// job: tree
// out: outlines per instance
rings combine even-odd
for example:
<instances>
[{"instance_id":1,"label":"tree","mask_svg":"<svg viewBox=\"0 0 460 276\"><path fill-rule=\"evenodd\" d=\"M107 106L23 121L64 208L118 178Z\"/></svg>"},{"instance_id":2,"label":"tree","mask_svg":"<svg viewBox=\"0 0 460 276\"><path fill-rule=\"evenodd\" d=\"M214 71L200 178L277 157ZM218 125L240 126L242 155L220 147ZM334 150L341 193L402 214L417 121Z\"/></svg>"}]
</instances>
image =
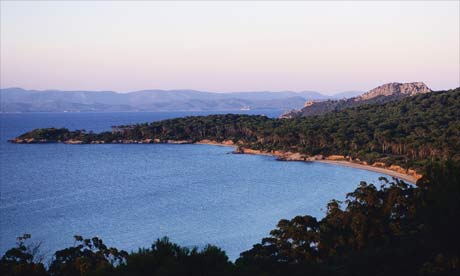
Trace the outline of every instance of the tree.
<instances>
[{"instance_id":1,"label":"tree","mask_svg":"<svg viewBox=\"0 0 460 276\"><path fill-rule=\"evenodd\" d=\"M25 234L17 238L16 247L8 250L0 260L0 275L23 275L31 275L37 276L42 275L47 275L45 268L42 262L44 257L39 253L40 249L40 243L27 243L31 236L30 234Z\"/></svg>"},{"instance_id":2,"label":"tree","mask_svg":"<svg viewBox=\"0 0 460 276\"><path fill-rule=\"evenodd\" d=\"M54 258L49 268L49 272L54 275L86 275L90 274L107 275L111 275L116 271L114 266L124 263L128 254L127 252L119 250L113 247L109 248L104 244L102 240L97 237L93 237L92 239L85 239L81 236L74 236L75 242L75 246L70 247L62 250L56 251Z\"/></svg>"}]
</instances>

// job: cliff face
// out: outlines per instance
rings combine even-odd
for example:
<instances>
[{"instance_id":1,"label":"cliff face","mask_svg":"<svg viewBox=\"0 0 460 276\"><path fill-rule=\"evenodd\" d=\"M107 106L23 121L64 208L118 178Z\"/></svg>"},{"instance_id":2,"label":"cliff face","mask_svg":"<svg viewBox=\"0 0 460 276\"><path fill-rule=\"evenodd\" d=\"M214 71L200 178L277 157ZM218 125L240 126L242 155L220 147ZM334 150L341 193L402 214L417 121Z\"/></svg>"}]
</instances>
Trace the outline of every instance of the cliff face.
<instances>
[{"instance_id":1,"label":"cliff face","mask_svg":"<svg viewBox=\"0 0 460 276\"><path fill-rule=\"evenodd\" d=\"M304 117L320 115L331 112L367 104L381 104L419 94L432 92L433 91L422 82L414 82L412 83L388 83L375 88L359 96L348 99L340 100L331 100L325 101L307 102L302 110L296 110L290 111L280 116L280 118L287 118Z\"/></svg>"}]
</instances>

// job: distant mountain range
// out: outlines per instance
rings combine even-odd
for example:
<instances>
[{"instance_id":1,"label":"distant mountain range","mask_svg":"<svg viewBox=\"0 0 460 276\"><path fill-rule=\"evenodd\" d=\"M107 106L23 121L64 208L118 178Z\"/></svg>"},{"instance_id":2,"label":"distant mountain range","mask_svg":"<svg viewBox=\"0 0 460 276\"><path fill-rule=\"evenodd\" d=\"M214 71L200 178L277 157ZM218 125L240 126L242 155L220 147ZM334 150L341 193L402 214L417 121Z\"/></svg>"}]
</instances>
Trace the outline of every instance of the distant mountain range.
<instances>
[{"instance_id":1,"label":"distant mountain range","mask_svg":"<svg viewBox=\"0 0 460 276\"><path fill-rule=\"evenodd\" d=\"M302 109L289 111L279 117L283 118L306 117L311 116L322 115L330 112L343 110L344 109L369 104L382 104L423 93L428 93L433 91L422 82L404 83L398 83L394 82L392 83L388 83L375 88L361 95L345 99L335 100L330 99L326 100L313 100L307 101Z\"/></svg>"},{"instance_id":2,"label":"distant mountain range","mask_svg":"<svg viewBox=\"0 0 460 276\"><path fill-rule=\"evenodd\" d=\"M49 90L27 90L20 88L0 89L0 112L81 112L96 111L100 112L107 111L228 111L258 109L268 110L270 109L285 110L298 109L302 107L307 100L327 100L349 98L363 93L359 91L349 91L330 96L313 91L291 92L293 91L270 92L265 91L253 92L215 93L191 90L147 90L125 93L119 93L111 91L71 91Z\"/></svg>"}]
</instances>

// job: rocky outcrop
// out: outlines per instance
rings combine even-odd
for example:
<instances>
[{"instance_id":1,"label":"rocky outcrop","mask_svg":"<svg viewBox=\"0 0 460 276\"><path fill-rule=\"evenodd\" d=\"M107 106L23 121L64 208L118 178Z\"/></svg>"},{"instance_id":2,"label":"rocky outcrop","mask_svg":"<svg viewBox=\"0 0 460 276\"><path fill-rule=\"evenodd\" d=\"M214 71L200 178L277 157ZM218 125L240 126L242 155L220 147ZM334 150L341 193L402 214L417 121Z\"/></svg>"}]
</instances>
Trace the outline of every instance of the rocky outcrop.
<instances>
[{"instance_id":1,"label":"rocky outcrop","mask_svg":"<svg viewBox=\"0 0 460 276\"><path fill-rule=\"evenodd\" d=\"M8 140L8 142L16 144L36 144L53 143L60 143L61 141L52 140L44 139L27 138L21 139L23 138L16 138Z\"/></svg>"},{"instance_id":2,"label":"rocky outcrop","mask_svg":"<svg viewBox=\"0 0 460 276\"><path fill-rule=\"evenodd\" d=\"M349 156L348 158L342 155L331 155L327 157L326 156L326 160L338 161L342 161L349 160Z\"/></svg>"},{"instance_id":3,"label":"rocky outcrop","mask_svg":"<svg viewBox=\"0 0 460 276\"><path fill-rule=\"evenodd\" d=\"M84 143L80 140L67 140L63 142L66 144L82 144Z\"/></svg>"},{"instance_id":4,"label":"rocky outcrop","mask_svg":"<svg viewBox=\"0 0 460 276\"><path fill-rule=\"evenodd\" d=\"M359 101L368 100L376 97L383 96L385 97L390 96L395 96L399 95L404 96L413 96L419 94L428 93L433 91L422 82L404 83L393 83L389 83L382 85L367 92L360 96L354 98L353 97L354 101Z\"/></svg>"},{"instance_id":5,"label":"rocky outcrop","mask_svg":"<svg viewBox=\"0 0 460 276\"><path fill-rule=\"evenodd\" d=\"M218 145L233 146L236 144L231 140L225 140L221 142L216 141L214 140L204 139L197 142L195 143L198 144L203 144Z\"/></svg>"},{"instance_id":6,"label":"rocky outcrop","mask_svg":"<svg viewBox=\"0 0 460 276\"><path fill-rule=\"evenodd\" d=\"M300 110L293 109L288 111L287 111L280 115L279 118L282 119L288 119L295 118L300 116Z\"/></svg>"},{"instance_id":7,"label":"rocky outcrop","mask_svg":"<svg viewBox=\"0 0 460 276\"><path fill-rule=\"evenodd\" d=\"M188 140L167 140L166 143L171 144L190 144L194 141Z\"/></svg>"},{"instance_id":8,"label":"rocky outcrop","mask_svg":"<svg viewBox=\"0 0 460 276\"><path fill-rule=\"evenodd\" d=\"M280 118L287 118L306 117L320 115L335 111L339 111L344 109L367 104L381 104L420 94L432 92L433 91L422 82L414 82L412 83L388 83L375 88L359 96L348 99L338 100L316 101L308 101L301 110L291 110L281 115Z\"/></svg>"}]
</instances>

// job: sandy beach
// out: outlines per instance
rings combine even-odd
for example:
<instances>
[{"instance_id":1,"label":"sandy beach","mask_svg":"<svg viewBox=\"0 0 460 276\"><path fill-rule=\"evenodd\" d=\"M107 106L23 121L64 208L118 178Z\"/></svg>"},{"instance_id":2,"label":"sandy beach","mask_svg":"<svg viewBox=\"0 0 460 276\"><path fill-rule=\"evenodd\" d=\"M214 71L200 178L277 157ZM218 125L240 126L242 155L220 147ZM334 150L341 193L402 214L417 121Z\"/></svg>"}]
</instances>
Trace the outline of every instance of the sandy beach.
<instances>
[{"instance_id":1,"label":"sandy beach","mask_svg":"<svg viewBox=\"0 0 460 276\"><path fill-rule=\"evenodd\" d=\"M268 152L264 152L257 150L248 149L244 149L238 153L244 154L267 155L273 156L278 158L283 157L289 156L288 159L284 159L287 161L310 162L317 162L334 165L343 166L366 170L384 174L389 176L394 177L409 183L414 184L417 182L417 178L412 175L403 173L386 168L378 167L370 165L366 165L348 161L336 160L326 160L328 159L318 160L310 159L306 160L302 160L298 154L289 154L282 152L276 152L272 153ZM218 142L210 140L203 140L195 143L196 144L201 144L233 147L235 150L237 146L230 141Z\"/></svg>"},{"instance_id":2,"label":"sandy beach","mask_svg":"<svg viewBox=\"0 0 460 276\"><path fill-rule=\"evenodd\" d=\"M337 165L349 167L371 171L385 174L402 180L406 182L410 182L411 184L415 184L417 180L414 176L397 172L389 169L376 167L368 165L364 165L351 162L347 161L322 160L316 160L312 162L316 162L324 163L328 164Z\"/></svg>"}]
</instances>

